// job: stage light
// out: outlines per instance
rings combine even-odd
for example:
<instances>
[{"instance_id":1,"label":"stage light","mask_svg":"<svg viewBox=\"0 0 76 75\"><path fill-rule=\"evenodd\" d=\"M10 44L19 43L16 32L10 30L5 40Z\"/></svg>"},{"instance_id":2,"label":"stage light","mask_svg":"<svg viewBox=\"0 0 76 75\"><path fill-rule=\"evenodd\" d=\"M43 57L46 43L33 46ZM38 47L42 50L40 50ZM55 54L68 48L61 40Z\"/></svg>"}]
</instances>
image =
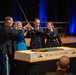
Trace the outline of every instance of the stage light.
<instances>
[{"instance_id":1,"label":"stage light","mask_svg":"<svg viewBox=\"0 0 76 75\"><path fill-rule=\"evenodd\" d=\"M70 19L70 24L69 29L69 33L75 35L76 33L76 4L75 0L73 0L72 3L71 13L70 16L71 16Z\"/></svg>"},{"instance_id":2,"label":"stage light","mask_svg":"<svg viewBox=\"0 0 76 75\"><path fill-rule=\"evenodd\" d=\"M47 9L46 0L40 0L39 3L39 18L41 22L47 22ZM44 27L46 26L46 24L42 24L39 26Z\"/></svg>"},{"instance_id":3,"label":"stage light","mask_svg":"<svg viewBox=\"0 0 76 75\"><path fill-rule=\"evenodd\" d=\"M73 14L71 19L70 24L69 30L70 34L74 34L75 28L75 23L74 18L74 14Z\"/></svg>"}]
</instances>

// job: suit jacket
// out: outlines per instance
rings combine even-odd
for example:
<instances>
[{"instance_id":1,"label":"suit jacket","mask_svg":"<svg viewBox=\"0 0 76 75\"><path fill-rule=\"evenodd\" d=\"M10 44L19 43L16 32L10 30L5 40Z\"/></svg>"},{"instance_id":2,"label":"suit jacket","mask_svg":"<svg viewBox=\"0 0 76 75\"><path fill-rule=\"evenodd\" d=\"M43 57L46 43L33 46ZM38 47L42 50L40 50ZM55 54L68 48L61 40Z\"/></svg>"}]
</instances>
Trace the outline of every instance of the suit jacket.
<instances>
[{"instance_id":1,"label":"suit jacket","mask_svg":"<svg viewBox=\"0 0 76 75\"><path fill-rule=\"evenodd\" d=\"M28 32L30 39L31 37L30 46L31 49L40 48L44 47L44 32L41 28L37 29L35 28L34 30L31 30Z\"/></svg>"},{"instance_id":2,"label":"suit jacket","mask_svg":"<svg viewBox=\"0 0 76 75\"><path fill-rule=\"evenodd\" d=\"M23 32L21 30L19 31L12 28L9 28L5 26L1 26L0 29L0 54L12 54L12 44L11 40L12 42L12 37L13 37Z\"/></svg>"},{"instance_id":3,"label":"suit jacket","mask_svg":"<svg viewBox=\"0 0 76 75\"><path fill-rule=\"evenodd\" d=\"M45 35L47 40L46 43L46 47L52 47L60 45L62 45L62 42L59 34L57 29L55 28L53 28L53 31L48 30L48 28L45 32Z\"/></svg>"}]
</instances>

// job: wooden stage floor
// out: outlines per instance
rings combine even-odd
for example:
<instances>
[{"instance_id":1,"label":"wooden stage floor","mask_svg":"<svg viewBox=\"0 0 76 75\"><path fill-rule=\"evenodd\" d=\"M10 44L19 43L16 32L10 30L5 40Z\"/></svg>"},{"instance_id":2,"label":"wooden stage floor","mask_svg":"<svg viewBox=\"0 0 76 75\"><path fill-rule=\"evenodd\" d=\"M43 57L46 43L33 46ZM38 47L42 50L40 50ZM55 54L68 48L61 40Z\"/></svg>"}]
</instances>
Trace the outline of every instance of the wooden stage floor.
<instances>
[{"instance_id":1,"label":"wooden stage floor","mask_svg":"<svg viewBox=\"0 0 76 75\"><path fill-rule=\"evenodd\" d=\"M76 36L67 36L65 37L61 37L62 42L63 44L72 43L76 43ZM26 44L29 48L30 44L30 40L32 40L30 38L26 38L25 40L26 42Z\"/></svg>"}]
</instances>

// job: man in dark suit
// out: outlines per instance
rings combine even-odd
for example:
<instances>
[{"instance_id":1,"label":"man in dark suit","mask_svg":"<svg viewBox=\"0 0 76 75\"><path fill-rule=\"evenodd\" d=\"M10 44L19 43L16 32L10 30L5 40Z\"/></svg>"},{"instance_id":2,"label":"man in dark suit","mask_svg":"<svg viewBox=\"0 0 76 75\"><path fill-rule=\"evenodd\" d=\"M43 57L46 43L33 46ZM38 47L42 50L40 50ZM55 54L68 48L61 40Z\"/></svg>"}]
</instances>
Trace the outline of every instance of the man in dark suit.
<instances>
[{"instance_id":1,"label":"man in dark suit","mask_svg":"<svg viewBox=\"0 0 76 75\"><path fill-rule=\"evenodd\" d=\"M53 72L45 74L46 75L73 75L75 74L69 73L68 73L65 71L69 68L69 64L70 60L67 56L62 56L56 64L57 66L57 71L55 72Z\"/></svg>"},{"instance_id":2,"label":"man in dark suit","mask_svg":"<svg viewBox=\"0 0 76 75\"><path fill-rule=\"evenodd\" d=\"M18 34L22 33L22 30L19 31L15 29L11 28L11 27L13 23L13 18L9 16L7 16L6 18L5 16L4 25L0 27L0 69L2 73L1 75L9 75L10 67L9 60L9 56L12 55L12 45L11 42L12 44L11 39L12 41L11 37L13 37L17 35Z\"/></svg>"},{"instance_id":3,"label":"man in dark suit","mask_svg":"<svg viewBox=\"0 0 76 75\"><path fill-rule=\"evenodd\" d=\"M38 26L40 26L40 21L37 17L34 21L34 28L31 29L28 33L31 38L30 47L31 49L40 48L44 47L44 33L43 29L42 29Z\"/></svg>"},{"instance_id":4,"label":"man in dark suit","mask_svg":"<svg viewBox=\"0 0 76 75\"><path fill-rule=\"evenodd\" d=\"M47 24L47 28L45 32L46 39L47 39L46 43L46 47L55 47L60 45L61 47L62 43L58 30L54 27L54 26L52 22L48 22Z\"/></svg>"}]
</instances>

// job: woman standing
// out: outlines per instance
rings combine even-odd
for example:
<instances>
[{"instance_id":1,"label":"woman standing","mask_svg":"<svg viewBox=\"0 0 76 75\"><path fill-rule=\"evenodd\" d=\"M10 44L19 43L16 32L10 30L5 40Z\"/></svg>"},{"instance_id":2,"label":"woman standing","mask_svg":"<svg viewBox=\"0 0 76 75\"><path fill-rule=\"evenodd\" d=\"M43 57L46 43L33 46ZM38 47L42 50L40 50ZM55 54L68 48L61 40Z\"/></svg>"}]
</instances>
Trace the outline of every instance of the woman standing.
<instances>
[{"instance_id":1,"label":"woman standing","mask_svg":"<svg viewBox=\"0 0 76 75\"><path fill-rule=\"evenodd\" d=\"M25 31L23 30L23 33L18 35L17 36L16 38L17 50L27 50L27 48L25 40L28 30ZM14 28L18 30L22 30L23 28L22 23L21 21L16 21L14 24Z\"/></svg>"},{"instance_id":2,"label":"woman standing","mask_svg":"<svg viewBox=\"0 0 76 75\"><path fill-rule=\"evenodd\" d=\"M54 26L52 22L48 22L47 25L47 30L45 31L45 35L47 40L46 43L46 47L56 47L63 44L62 43L58 30L54 27Z\"/></svg>"}]
</instances>

